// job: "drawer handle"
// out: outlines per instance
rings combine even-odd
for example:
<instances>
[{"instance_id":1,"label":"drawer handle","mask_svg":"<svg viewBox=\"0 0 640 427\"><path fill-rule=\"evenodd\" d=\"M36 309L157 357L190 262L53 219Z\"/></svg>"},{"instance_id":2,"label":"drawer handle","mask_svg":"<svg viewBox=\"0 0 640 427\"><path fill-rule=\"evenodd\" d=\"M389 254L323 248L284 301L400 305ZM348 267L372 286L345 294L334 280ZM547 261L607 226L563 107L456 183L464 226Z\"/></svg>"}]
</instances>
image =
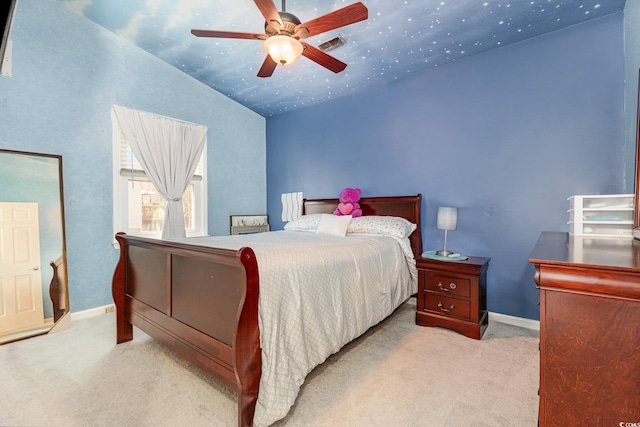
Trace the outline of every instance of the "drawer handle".
<instances>
[{"instance_id":1,"label":"drawer handle","mask_svg":"<svg viewBox=\"0 0 640 427\"><path fill-rule=\"evenodd\" d=\"M455 307L455 305L453 304L450 305L449 308L443 307L445 306L441 303L443 302L438 302L437 306L439 307L441 311L446 312L444 313L452 311Z\"/></svg>"},{"instance_id":2,"label":"drawer handle","mask_svg":"<svg viewBox=\"0 0 640 427\"><path fill-rule=\"evenodd\" d=\"M448 288L444 287L444 286L441 281L438 284L439 289L443 291L448 292L451 290L452 290L456 289L457 285L456 284L452 282L450 283Z\"/></svg>"}]
</instances>

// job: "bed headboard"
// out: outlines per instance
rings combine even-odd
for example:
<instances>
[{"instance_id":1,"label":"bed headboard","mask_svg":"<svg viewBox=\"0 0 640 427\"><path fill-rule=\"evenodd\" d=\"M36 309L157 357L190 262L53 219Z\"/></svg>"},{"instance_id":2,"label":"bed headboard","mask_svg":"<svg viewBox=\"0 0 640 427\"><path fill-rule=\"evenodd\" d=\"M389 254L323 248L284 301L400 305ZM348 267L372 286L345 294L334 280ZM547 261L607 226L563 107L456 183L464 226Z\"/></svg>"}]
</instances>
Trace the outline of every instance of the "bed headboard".
<instances>
[{"instance_id":1,"label":"bed headboard","mask_svg":"<svg viewBox=\"0 0 640 427\"><path fill-rule=\"evenodd\" d=\"M359 203L364 215L370 215L393 216L402 217L417 225L416 229L409 237L415 257L422 253L422 245L420 212L421 204L421 193L413 196L400 196L368 197L360 198ZM333 213L339 203L338 198L326 199L308 199L304 198L302 214L327 213Z\"/></svg>"}]
</instances>

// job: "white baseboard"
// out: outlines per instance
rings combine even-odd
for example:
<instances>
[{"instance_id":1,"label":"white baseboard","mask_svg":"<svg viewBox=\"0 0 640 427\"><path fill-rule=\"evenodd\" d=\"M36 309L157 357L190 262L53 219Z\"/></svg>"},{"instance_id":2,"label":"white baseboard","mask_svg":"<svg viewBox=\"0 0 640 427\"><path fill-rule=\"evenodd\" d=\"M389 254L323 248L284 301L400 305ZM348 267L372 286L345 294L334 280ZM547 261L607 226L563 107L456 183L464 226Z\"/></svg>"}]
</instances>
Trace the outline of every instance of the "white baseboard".
<instances>
[{"instance_id":1,"label":"white baseboard","mask_svg":"<svg viewBox=\"0 0 640 427\"><path fill-rule=\"evenodd\" d=\"M112 304L98 307L76 312L71 312L71 321L83 319L111 312L115 310L115 306Z\"/></svg>"},{"instance_id":2,"label":"white baseboard","mask_svg":"<svg viewBox=\"0 0 640 427\"><path fill-rule=\"evenodd\" d=\"M536 320L507 315L499 313L489 312L489 321L492 322L493 321L502 323L534 330L540 330L540 326L539 321Z\"/></svg>"},{"instance_id":3,"label":"white baseboard","mask_svg":"<svg viewBox=\"0 0 640 427\"><path fill-rule=\"evenodd\" d=\"M540 329L539 321L535 320L502 314L501 313L489 312L489 320L492 322L497 322L522 327L529 329L536 330ZM79 320L104 314L114 311L115 309L114 305L112 304L71 313L71 321Z\"/></svg>"}]
</instances>

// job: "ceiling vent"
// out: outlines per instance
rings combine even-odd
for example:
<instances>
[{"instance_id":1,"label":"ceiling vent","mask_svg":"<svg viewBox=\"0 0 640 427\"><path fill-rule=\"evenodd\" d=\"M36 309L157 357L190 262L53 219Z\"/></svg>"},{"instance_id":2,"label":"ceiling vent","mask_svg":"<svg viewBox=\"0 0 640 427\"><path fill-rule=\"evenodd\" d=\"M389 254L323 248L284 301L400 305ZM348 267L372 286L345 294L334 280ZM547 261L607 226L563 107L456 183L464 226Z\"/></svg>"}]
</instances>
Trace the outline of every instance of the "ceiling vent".
<instances>
[{"instance_id":1,"label":"ceiling vent","mask_svg":"<svg viewBox=\"0 0 640 427\"><path fill-rule=\"evenodd\" d=\"M339 34L333 38L319 44L318 47L321 51L326 52L337 48L343 46L346 42L344 38L340 35Z\"/></svg>"}]
</instances>

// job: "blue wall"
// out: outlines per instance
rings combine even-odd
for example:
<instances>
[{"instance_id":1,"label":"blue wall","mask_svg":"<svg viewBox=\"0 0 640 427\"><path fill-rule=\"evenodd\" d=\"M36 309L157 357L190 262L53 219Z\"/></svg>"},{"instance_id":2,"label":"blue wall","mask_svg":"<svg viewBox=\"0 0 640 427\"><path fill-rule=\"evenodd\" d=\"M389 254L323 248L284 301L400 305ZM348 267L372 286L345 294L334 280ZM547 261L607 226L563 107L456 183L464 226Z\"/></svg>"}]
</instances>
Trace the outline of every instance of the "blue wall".
<instances>
[{"instance_id":1,"label":"blue wall","mask_svg":"<svg viewBox=\"0 0 640 427\"><path fill-rule=\"evenodd\" d=\"M80 16L55 0L18 1L10 37L13 43L13 77L0 77L0 148L63 155L66 232L71 311L78 311L112 303L111 278L119 254L112 246L112 146L110 109L113 103L208 126L208 152L209 234L229 234L229 214L265 212L266 206L266 121L262 117Z\"/></svg>"},{"instance_id":2,"label":"blue wall","mask_svg":"<svg viewBox=\"0 0 640 427\"><path fill-rule=\"evenodd\" d=\"M59 154L63 155L71 308L76 311L111 303L110 281L118 253L112 248L111 157L110 106L118 104L209 126L209 234L228 234L228 214L269 212L272 228L280 229L280 193L303 190L306 197L335 197L344 186L360 186L366 196L423 193L423 233L425 250L442 246L442 232L435 230L435 211L441 205L459 206L459 230L449 233L449 247L459 252L492 257L489 273L489 311L538 319L537 297L528 257L541 230L567 230L567 197L573 194L623 193L625 156L623 110L624 71L623 14L614 15L433 69L414 77L312 107L265 119L88 21L53 0L19 1L10 37L13 42L13 77L0 77L0 148Z\"/></svg>"},{"instance_id":3,"label":"blue wall","mask_svg":"<svg viewBox=\"0 0 640 427\"><path fill-rule=\"evenodd\" d=\"M623 193L624 161L624 72L623 13L619 13L429 70L412 78L267 119L267 155L268 209L273 229L282 228L280 196L282 192L303 191L306 197L336 197L343 187L361 187L364 197L423 193L423 243L425 250L442 248L443 232L435 229L435 215L438 205L459 207L458 230L449 233L448 248L463 254L492 257L488 277L488 310L533 319L539 319L538 296L528 258L541 230L568 231L567 198L573 194Z\"/></svg>"}]
</instances>

